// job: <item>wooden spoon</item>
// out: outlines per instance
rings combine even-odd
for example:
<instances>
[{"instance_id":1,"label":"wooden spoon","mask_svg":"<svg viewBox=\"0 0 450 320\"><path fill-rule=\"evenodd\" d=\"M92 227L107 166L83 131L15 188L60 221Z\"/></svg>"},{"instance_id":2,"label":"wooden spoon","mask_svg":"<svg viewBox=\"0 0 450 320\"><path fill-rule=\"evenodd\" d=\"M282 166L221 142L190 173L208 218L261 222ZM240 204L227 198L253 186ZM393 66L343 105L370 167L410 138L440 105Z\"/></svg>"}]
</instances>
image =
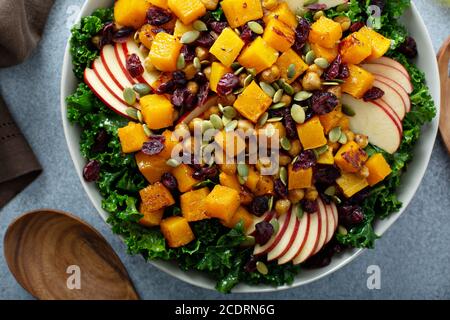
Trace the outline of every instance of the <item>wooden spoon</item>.
<instances>
[{"instance_id":1,"label":"wooden spoon","mask_svg":"<svg viewBox=\"0 0 450 320\"><path fill-rule=\"evenodd\" d=\"M439 69L440 78L441 86L441 113L439 126L441 135L445 145L450 154L450 80L448 72L448 68L450 57L450 37L449 37L439 51L437 57Z\"/></svg>"},{"instance_id":2,"label":"wooden spoon","mask_svg":"<svg viewBox=\"0 0 450 320\"><path fill-rule=\"evenodd\" d=\"M38 299L62 299L66 300L73 299L83 300L88 299L108 299L119 300L128 299L135 300L139 298L125 268L118 257L103 237L93 228L81 220L65 212L49 210L42 210L28 213L18 218L9 226L4 239L4 252L7 263L13 275L25 290Z\"/></svg>"}]
</instances>

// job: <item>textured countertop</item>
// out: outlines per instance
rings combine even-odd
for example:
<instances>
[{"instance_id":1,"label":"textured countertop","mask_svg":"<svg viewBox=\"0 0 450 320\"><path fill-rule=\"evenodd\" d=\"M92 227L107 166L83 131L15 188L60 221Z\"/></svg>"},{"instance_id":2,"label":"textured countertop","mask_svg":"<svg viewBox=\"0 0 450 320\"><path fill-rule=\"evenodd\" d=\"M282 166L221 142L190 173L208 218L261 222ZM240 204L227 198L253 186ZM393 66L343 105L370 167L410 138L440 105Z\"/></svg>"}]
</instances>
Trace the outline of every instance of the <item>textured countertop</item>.
<instances>
[{"instance_id":1,"label":"textured countertop","mask_svg":"<svg viewBox=\"0 0 450 320\"><path fill-rule=\"evenodd\" d=\"M416 196L402 216L376 244L376 249L365 252L353 262L328 277L308 285L276 293L222 295L213 291L198 288L175 279L145 262L138 256L131 257L126 254L125 246L96 212L82 188L68 152L61 123L59 87L63 55L70 28L83 1L79 0L64 1L58 0L53 9L48 22L43 40L31 59L19 66L0 71L0 90L16 120L35 151L44 168L44 173L30 186L0 211L0 238L3 239L6 228L14 218L26 211L41 208L53 208L68 211L78 215L96 228L106 237L123 261L142 297L148 299L335 299L450 298L450 158L444 148L441 139L437 139L428 169ZM436 51L448 34L450 27L450 8L439 5L437 1L415 0L428 28ZM32 299L16 282L10 273L3 256L0 254L0 299ZM372 265L380 266L381 273L381 290L371 290L367 288L367 268ZM4 251L0 242L0 252Z\"/></svg>"}]
</instances>

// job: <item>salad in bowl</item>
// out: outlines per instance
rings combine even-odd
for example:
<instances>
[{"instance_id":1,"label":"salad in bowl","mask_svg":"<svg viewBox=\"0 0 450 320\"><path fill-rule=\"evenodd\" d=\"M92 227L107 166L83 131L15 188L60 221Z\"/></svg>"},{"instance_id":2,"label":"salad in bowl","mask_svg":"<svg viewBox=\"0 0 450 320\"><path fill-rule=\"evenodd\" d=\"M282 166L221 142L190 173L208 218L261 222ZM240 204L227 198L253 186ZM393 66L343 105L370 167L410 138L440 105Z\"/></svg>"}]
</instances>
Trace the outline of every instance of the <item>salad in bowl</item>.
<instances>
[{"instance_id":1,"label":"salad in bowl","mask_svg":"<svg viewBox=\"0 0 450 320\"><path fill-rule=\"evenodd\" d=\"M377 237L373 224L402 208L396 192L423 126L434 118L436 111L423 74L414 64L418 45L397 20L410 4L407 0L383 1L331 0L327 1L227 0L117 0L111 8L97 9L73 28L70 43L73 71L79 82L75 92L66 98L66 114L69 121L80 128L80 151L86 161L82 173L84 180L95 185L103 199L102 204L114 232L122 236L131 254L142 254L146 259L171 261L184 271L204 273L215 280L217 291L228 292L239 283L279 286L292 283L299 272L328 266L333 258L353 248L372 248Z\"/></svg>"}]
</instances>

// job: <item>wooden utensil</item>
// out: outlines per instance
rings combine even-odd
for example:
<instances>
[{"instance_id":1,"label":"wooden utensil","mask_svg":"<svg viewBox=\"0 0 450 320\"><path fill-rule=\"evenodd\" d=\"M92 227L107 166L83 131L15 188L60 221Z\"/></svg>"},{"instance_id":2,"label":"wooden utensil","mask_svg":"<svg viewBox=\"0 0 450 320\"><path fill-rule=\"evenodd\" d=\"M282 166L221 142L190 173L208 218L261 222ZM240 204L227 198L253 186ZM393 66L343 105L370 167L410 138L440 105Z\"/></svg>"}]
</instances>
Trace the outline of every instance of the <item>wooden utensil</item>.
<instances>
[{"instance_id":1,"label":"wooden utensil","mask_svg":"<svg viewBox=\"0 0 450 320\"><path fill-rule=\"evenodd\" d=\"M450 154L450 80L448 72L448 68L450 57L450 37L449 37L439 51L437 56L439 69L440 78L441 86L441 113L439 126L440 130L441 136L448 151Z\"/></svg>"},{"instance_id":2,"label":"wooden utensil","mask_svg":"<svg viewBox=\"0 0 450 320\"><path fill-rule=\"evenodd\" d=\"M115 300L130 299L135 300L139 298L125 268L116 254L103 237L93 228L81 220L65 212L49 210L42 210L28 213L18 218L9 226L4 239L4 254L10 270L22 287L35 297L39 299L76 299L80 300L91 299L111 299Z\"/></svg>"}]
</instances>

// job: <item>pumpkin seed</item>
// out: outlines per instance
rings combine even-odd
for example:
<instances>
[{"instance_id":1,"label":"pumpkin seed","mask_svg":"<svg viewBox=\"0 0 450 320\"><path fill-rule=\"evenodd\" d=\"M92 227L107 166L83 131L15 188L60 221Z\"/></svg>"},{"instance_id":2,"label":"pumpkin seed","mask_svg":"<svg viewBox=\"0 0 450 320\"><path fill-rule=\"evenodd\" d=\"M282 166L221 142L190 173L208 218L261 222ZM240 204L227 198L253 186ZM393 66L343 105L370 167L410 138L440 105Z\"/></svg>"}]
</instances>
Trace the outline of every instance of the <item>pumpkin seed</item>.
<instances>
[{"instance_id":1,"label":"pumpkin seed","mask_svg":"<svg viewBox=\"0 0 450 320\"><path fill-rule=\"evenodd\" d=\"M322 85L327 86L335 86L339 85L339 83L335 81L326 81L322 82Z\"/></svg>"},{"instance_id":2,"label":"pumpkin seed","mask_svg":"<svg viewBox=\"0 0 450 320\"><path fill-rule=\"evenodd\" d=\"M339 197L335 196L332 197L334 202L337 204L341 204L342 202L342 201Z\"/></svg>"},{"instance_id":3,"label":"pumpkin seed","mask_svg":"<svg viewBox=\"0 0 450 320\"><path fill-rule=\"evenodd\" d=\"M243 88L240 88L234 91L233 92L234 95L238 95L242 93L243 92L245 88L241 87Z\"/></svg>"},{"instance_id":4,"label":"pumpkin seed","mask_svg":"<svg viewBox=\"0 0 450 320\"><path fill-rule=\"evenodd\" d=\"M280 179L284 185L287 185L287 181L288 177L286 168L285 167L281 167L280 170L279 174L280 178Z\"/></svg>"},{"instance_id":5,"label":"pumpkin seed","mask_svg":"<svg viewBox=\"0 0 450 320\"><path fill-rule=\"evenodd\" d=\"M151 88L146 84L142 83L138 83L133 86L133 90L138 93L141 97L147 95L151 92Z\"/></svg>"},{"instance_id":6,"label":"pumpkin seed","mask_svg":"<svg viewBox=\"0 0 450 320\"><path fill-rule=\"evenodd\" d=\"M252 31L257 34L263 34L264 30L264 29L258 22L254 21L251 21L247 24L251 31Z\"/></svg>"},{"instance_id":7,"label":"pumpkin seed","mask_svg":"<svg viewBox=\"0 0 450 320\"><path fill-rule=\"evenodd\" d=\"M299 156L298 155L295 157L294 158L291 162L291 164L293 164L298 160Z\"/></svg>"},{"instance_id":8,"label":"pumpkin seed","mask_svg":"<svg viewBox=\"0 0 450 320\"><path fill-rule=\"evenodd\" d=\"M226 117L227 116L222 116L222 121L224 126L225 126L233 120Z\"/></svg>"},{"instance_id":9,"label":"pumpkin seed","mask_svg":"<svg viewBox=\"0 0 450 320\"><path fill-rule=\"evenodd\" d=\"M255 245L255 237L251 236L246 236L244 240L240 243L240 246L247 247L251 247Z\"/></svg>"},{"instance_id":10,"label":"pumpkin seed","mask_svg":"<svg viewBox=\"0 0 450 320\"><path fill-rule=\"evenodd\" d=\"M258 120L258 124L259 126L263 126L267 121L269 116L268 112L265 112Z\"/></svg>"},{"instance_id":11,"label":"pumpkin seed","mask_svg":"<svg viewBox=\"0 0 450 320\"><path fill-rule=\"evenodd\" d=\"M256 77L257 73L255 68L247 68L246 71L250 74L251 74L255 77Z\"/></svg>"},{"instance_id":12,"label":"pumpkin seed","mask_svg":"<svg viewBox=\"0 0 450 320\"><path fill-rule=\"evenodd\" d=\"M224 109L223 105L220 103L218 103L218 107L220 112L223 113L223 109Z\"/></svg>"},{"instance_id":13,"label":"pumpkin seed","mask_svg":"<svg viewBox=\"0 0 450 320\"><path fill-rule=\"evenodd\" d=\"M273 103L279 103L281 101L283 94L284 90L282 89L278 89L274 95L273 98Z\"/></svg>"},{"instance_id":14,"label":"pumpkin seed","mask_svg":"<svg viewBox=\"0 0 450 320\"><path fill-rule=\"evenodd\" d=\"M237 120L234 120L230 121L226 126L225 124L225 128L224 128L226 132L230 132L235 130L238 124L238 121Z\"/></svg>"},{"instance_id":15,"label":"pumpkin seed","mask_svg":"<svg viewBox=\"0 0 450 320\"><path fill-rule=\"evenodd\" d=\"M344 236L348 234L348 232L346 228L344 226L340 225L339 224L337 231L339 232L337 233Z\"/></svg>"},{"instance_id":16,"label":"pumpkin seed","mask_svg":"<svg viewBox=\"0 0 450 320\"><path fill-rule=\"evenodd\" d=\"M236 61L237 62L234 62L231 64L231 68L234 70L236 70L240 68L241 67L240 63Z\"/></svg>"},{"instance_id":17,"label":"pumpkin seed","mask_svg":"<svg viewBox=\"0 0 450 320\"><path fill-rule=\"evenodd\" d=\"M274 88L270 85L265 82L260 82L260 86L263 91L269 96L273 98L276 92Z\"/></svg>"},{"instance_id":18,"label":"pumpkin seed","mask_svg":"<svg viewBox=\"0 0 450 320\"><path fill-rule=\"evenodd\" d=\"M196 30L201 32L202 31L206 31L208 30L207 26L204 22L200 20L196 20L193 24L193 28Z\"/></svg>"},{"instance_id":19,"label":"pumpkin seed","mask_svg":"<svg viewBox=\"0 0 450 320\"><path fill-rule=\"evenodd\" d=\"M293 87L289 84L283 81L282 81L280 86L284 89L285 93L291 96L295 93L295 91Z\"/></svg>"},{"instance_id":20,"label":"pumpkin seed","mask_svg":"<svg viewBox=\"0 0 450 320\"><path fill-rule=\"evenodd\" d=\"M281 121L283 118L284 117L274 117L269 119L268 118L267 123L272 123Z\"/></svg>"},{"instance_id":21,"label":"pumpkin seed","mask_svg":"<svg viewBox=\"0 0 450 320\"><path fill-rule=\"evenodd\" d=\"M207 60L203 60L202 62L201 60L201 65L203 66L207 66L211 64L211 61Z\"/></svg>"},{"instance_id":22,"label":"pumpkin seed","mask_svg":"<svg viewBox=\"0 0 450 320\"><path fill-rule=\"evenodd\" d=\"M319 1L317 0L305 0L303 4L303 6L306 6L317 3Z\"/></svg>"},{"instance_id":23,"label":"pumpkin seed","mask_svg":"<svg viewBox=\"0 0 450 320\"><path fill-rule=\"evenodd\" d=\"M327 188L324 192L326 195L330 196L334 196L336 192L336 188L335 186L331 186Z\"/></svg>"},{"instance_id":24,"label":"pumpkin seed","mask_svg":"<svg viewBox=\"0 0 450 320\"><path fill-rule=\"evenodd\" d=\"M234 119L237 115L237 113L236 109L231 106L226 106L225 108L224 106L223 112L222 112L224 116L230 119Z\"/></svg>"},{"instance_id":25,"label":"pumpkin seed","mask_svg":"<svg viewBox=\"0 0 450 320\"><path fill-rule=\"evenodd\" d=\"M341 144L346 144L348 140L347 137L348 136L344 133L342 133L338 141Z\"/></svg>"},{"instance_id":26,"label":"pumpkin seed","mask_svg":"<svg viewBox=\"0 0 450 320\"><path fill-rule=\"evenodd\" d=\"M235 74L236 76L240 74L241 72L242 74L242 71L246 68L242 67L240 67L234 72L234 76Z\"/></svg>"},{"instance_id":27,"label":"pumpkin seed","mask_svg":"<svg viewBox=\"0 0 450 320\"><path fill-rule=\"evenodd\" d=\"M299 203L297 206L297 210L296 212L298 219L302 219L303 215L304 215L304 211L301 205Z\"/></svg>"},{"instance_id":28,"label":"pumpkin seed","mask_svg":"<svg viewBox=\"0 0 450 320\"><path fill-rule=\"evenodd\" d=\"M221 117L216 114L212 114L209 119L215 129L221 130L223 127L223 123Z\"/></svg>"},{"instance_id":29,"label":"pumpkin seed","mask_svg":"<svg viewBox=\"0 0 450 320\"><path fill-rule=\"evenodd\" d=\"M206 132L207 130L214 129L214 127L210 120L205 120L203 121L202 122L202 128L201 126L202 133Z\"/></svg>"},{"instance_id":30,"label":"pumpkin seed","mask_svg":"<svg viewBox=\"0 0 450 320\"><path fill-rule=\"evenodd\" d=\"M294 77L296 74L296 68L295 64L291 63L287 69L287 77L290 79L294 78Z\"/></svg>"},{"instance_id":31,"label":"pumpkin seed","mask_svg":"<svg viewBox=\"0 0 450 320\"><path fill-rule=\"evenodd\" d=\"M355 112L350 106L343 104L342 107L342 112L346 115L351 117L355 116Z\"/></svg>"},{"instance_id":32,"label":"pumpkin seed","mask_svg":"<svg viewBox=\"0 0 450 320\"><path fill-rule=\"evenodd\" d=\"M244 79L244 87L246 87L253 81L254 77L250 74Z\"/></svg>"},{"instance_id":33,"label":"pumpkin seed","mask_svg":"<svg viewBox=\"0 0 450 320\"><path fill-rule=\"evenodd\" d=\"M290 140L286 137L282 137L280 140L280 144L282 148L286 151L289 151L291 149L291 145Z\"/></svg>"},{"instance_id":34,"label":"pumpkin seed","mask_svg":"<svg viewBox=\"0 0 450 320\"><path fill-rule=\"evenodd\" d=\"M177 69L179 70L184 69L186 65L185 62L184 54L182 53L178 56L177 63Z\"/></svg>"},{"instance_id":35,"label":"pumpkin seed","mask_svg":"<svg viewBox=\"0 0 450 320\"><path fill-rule=\"evenodd\" d=\"M193 65L199 72L201 69L201 63L199 58L197 57L196 56L193 60Z\"/></svg>"},{"instance_id":36,"label":"pumpkin seed","mask_svg":"<svg viewBox=\"0 0 450 320\"><path fill-rule=\"evenodd\" d=\"M274 202L274 198L275 197L271 196L268 201L268 210L271 211L273 207Z\"/></svg>"},{"instance_id":37,"label":"pumpkin seed","mask_svg":"<svg viewBox=\"0 0 450 320\"><path fill-rule=\"evenodd\" d=\"M275 110L282 108L286 106L286 103L284 102L279 102L275 104L270 107L270 109Z\"/></svg>"},{"instance_id":38,"label":"pumpkin seed","mask_svg":"<svg viewBox=\"0 0 450 320\"><path fill-rule=\"evenodd\" d=\"M150 130L146 124L143 124L143 128L144 132L145 133L147 137L149 137L153 135L152 131Z\"/></svg>"},{"instance_id":39,"label":"pumpkin seed","mask_svg":"<svg viewBox=\"0 0 450 320\"><path fill-rule=\"evenodd\" d=\"M329 133L328 138L329 136L329 141L333 143L337 142L341 136L342 132L340 127L334 127Z\"/></svg>"},{"instance_id":40,"label":"pumpkin seed","mask_svg":"<svg viewBox=\"0 0 450 320\"><path fill-rule=\"evenodd\" d=\"M305 54L311 50L311 46L308 42L306 43L305 44L302 50L303 52L303 54Z\"/></svg>"},{"instance_id":41,"label":"pumpkin seed","mask_svg":"<svg viewBox=\"0 0 450 320\"><path fill-rule=\"evenodd\" d=\"M317 11L313 16L314 21L315 21L319 20L323 15L324 17L324 13L321 9L320 11Z\"/></svg>"},{"instance_id":42,"label":"pumpkin seed","mask_svg":"<svg viewBox=\"0 0 450 320\"><path fill-rule=\"evenodd\" d=\"M257 271L263 275L267 275L269 271L267 267L262 261L258 261L256 264L256 267Z\"/></svg>"},{"instance_id":43,"label":"pumpkin seed","mask_svg":"<svg viewBox=\"0 0 450 320\"><path fill-rule=\"evenodd\" d=\"M311 50L307 52L305 56L305 61L308 65L312 65L313 64L316 57L314 52L315 51Z\"/></svg>"},{"instance_id":44,"label":"pumpkin seed","mask_svg":"<svg viewBox=\"0 0 450 320\"><path fill-rule=\"evenodd\" d=\"M241 185L244 185L246 182L246 178L242 177L238 175L238 180Z\"/></svg>"},{"instance_id":45,"label":"pumpkin seed","mask_svg":"<svg viewBox=\"0 0 450 320\"><path fill-rule=\"evenodd\" d=\"M329 63L328 60L322 57L321 57L314 59L314 63L321 68L324 69L329 67Z\"/></svg>"},{"instance_id":46,"label":"pumpkin seed","mask_svg":"<svg viewBox=\"0 0 450 320\"><path fill-rule=\"evenodd\" d=\"M324 145L324 146L319 147L314 150L316 151L318 156L322 155L324 153L328 150L328 145Z\"/></svg>"},{"instance_id":47,"label":"pumpkin seed","mask_svg":"<svg viewBox=\"0 0 450 320\"><path fill-rule=\"evenodd\" d=\"M271 84L274 89L277 90L281 89L279 85L275 82Z\"/></svg>"},{"instance_id":48,"label":"pumpkin seed","mask_svg":"<svg viewBox=\"0 0 450 320\"><path fill-rule=\"evenodd\" d=\"M137 115L137 109L129 107L129 108L126 109L126 112L129 117L135 119L133 120L138 120Z\"/></svg>"},{"instance_id":49,"label":"pumpkin seed","mask_svg":"<svg viewBox=\"0 0 450 320\"><path fill-rule=\"evenodd\" d=\"M349 5L348 3L345 3L341 4L336 7L336 11L339 12L344 12L348 10L349 9Z\"/></svg>"},{"instance_id":50,"label":"pumpkin seed","mask_svg":"<svg viewBox=\"0 0 450 320\"><path fill-rule=\"evenodd\" d=\"M138 110L137 113L137 118L141 124L142 123L144 122L143 116L141 112L141 111Z\"/></svg>"},{"instance_id":51,"label":"pumpkin seed","mask_svg":"<svg viewBox=\"0 0 450 320\"><path fill-rule=\"evenodd\" d=\"M237 165L237 171L239 176L243 177L247 177L249 173L249 167L244 163L240 163L238 164Z\"/></svg>"},{"instance_id":52,"label":"pumpkin seed","mask_svg":"<svg viewBox=\"0 0 450 320\"><path fill-rule=\"evenodd\" d=\"M181 43L184 44L190 44L197 40L199 37L200 36L200 32L196 30L191 30L193 31L189 31L183 34L180 40Z\"/></svg>"},{"instance_id":53,"label":"pumpkin seed","mask_svg":"<svg viewBox=\"0 0 450 320\"><path fill-rule=\"evenodd\" d=\"M291 115L295 122L301 124L305 122L306 116L305 111L300 105L294 104L291 109Z\"/></svg>"},{"instance_id":54,"label":"pumpkin seed","mask_svg":"<svg viewBox=\"0 0 450 320\"><path fill-rule=\"evenodd\" d=\"M271 218L270 224L272 225L274 232L273 234L277 234L279 230L280 227L278 219L274 218L272 220ZM271 197L272 199L274 198L272 197Z\"/></svg>"},{"instance_id":55,"label":"pumpkin seed","mask_svg":"<svg viewBox=\"0 0 450 320\"><path fill-rule=\"evenodd\" d=\"M345 83L345 80L341 79L333 79L333 82L338 82L336 83L341 84Z\"/></svg>"},{"instance_id":56,"label":"pumpkin seed","mask_svg":"<svg viewBox=\"0 0 450 320\"><path fill-rule=\"evenodd\" d=\"M174 168L179 166L181 163L177 160L172 158L168 160L167 159L166 164L169 166Z\"/></svg>"},{"instance_id":57,"label":"pumpkin seed","mask_svg":"<svg viewBox=\"0 0 450 320\"><path fill-rule=\"evenodd\" d=\"M128 105L132 105L136 103L136 92L131 88L125 88L123 92L123 97L125 101Z\"/></svg>"},{"instance_id":58,"label":"pumpkin seed","mask_svg":"<svg viewBox=\"0 0 450 320\"><path fill-rule=\"evenodd\" d=\"M308 99L312 96L312 93L310 92L304 91L300 91L294 96L294 100L299 102L304 101Z\"/></svg>"}]
</instances>

